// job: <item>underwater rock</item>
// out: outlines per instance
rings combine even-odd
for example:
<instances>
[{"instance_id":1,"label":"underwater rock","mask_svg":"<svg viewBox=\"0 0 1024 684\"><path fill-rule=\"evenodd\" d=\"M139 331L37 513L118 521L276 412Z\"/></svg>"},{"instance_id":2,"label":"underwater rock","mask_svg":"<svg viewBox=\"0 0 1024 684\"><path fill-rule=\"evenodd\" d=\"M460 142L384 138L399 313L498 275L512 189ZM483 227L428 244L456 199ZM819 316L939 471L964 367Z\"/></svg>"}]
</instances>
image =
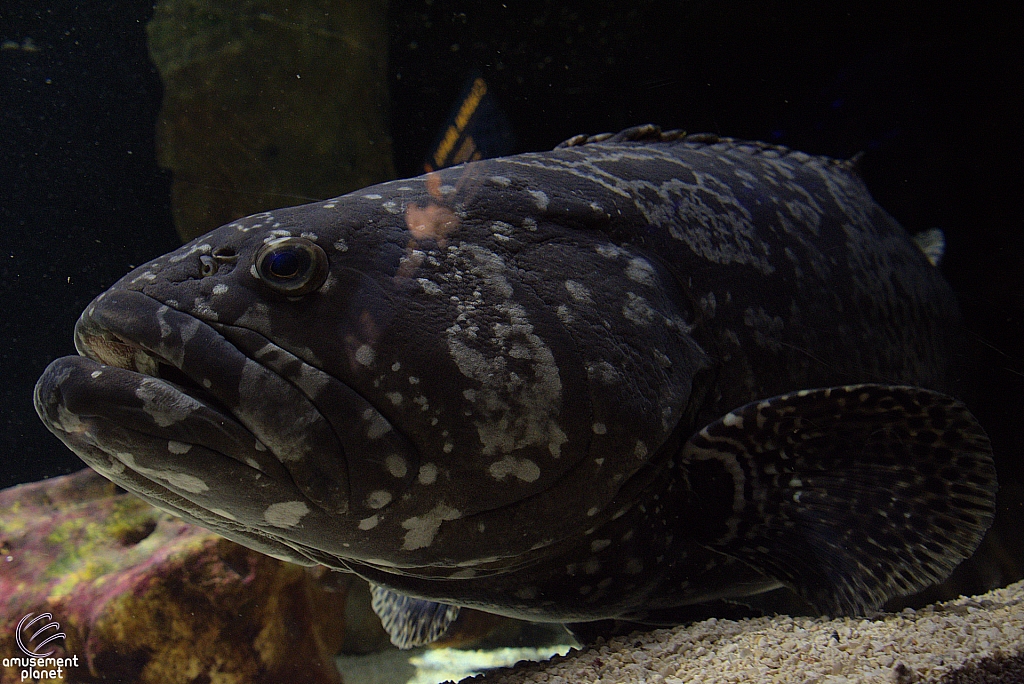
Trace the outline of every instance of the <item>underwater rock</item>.
<instances>
[{"instance_id":1,"label":"underwater rock","mask_svg":"<svg viewBox=\"0 0 1024 684\"><path fill-rule=\"evenodd\" d=\"M782 615L736 621L711 619L692 625L618 637L543 663L523 663L466 680L462 684L530 684L534 682L591 682L625 684L642 682L722 684L736 682L803 682L807 684L877 683L896 684L1008 684L1024 682L1024 581L982 595L894 613L885 613L872 618L797 618Z\"/></svg>"},{"instance_id":2,"label":"underwater rock","mask_svg":"<svg viewBox=\"0 0 1024 684\"><path fill-rule=\"evenodd\" d=\"M88 468L75 474L0 491L0 658L21 656L14 637L18 622L27 614L50 613L66 637L52 642L39 652L55 648L53 657L78 657L79 667L70 672L71 681L167 684L214 681L229 684L294 681L315 684L336 684L340 679L332 658L343 648L347 590L344 582L358 581L352 576L339 577L329 592L309 570L259 554L166 514L127 494ZM17 669L2 668L0 678L17 676Z\"/></svg>"},{"instance_id":3,"label":"underwater rock","mask_svg":"<svg viewBox=\"0 0 1024 684\"><path fill-rule=\"evenodd\" d=\"M267 0L160 0L147 27L150 53L164 84L164 99L157 123L159 164L173 172L172 201L175 226L184 241L243 216L308 200L335 196L394 177L390 138L387 131L385 0L362 0L341 3L313 0L285 5Z\"/></svg>"}]
</instances>

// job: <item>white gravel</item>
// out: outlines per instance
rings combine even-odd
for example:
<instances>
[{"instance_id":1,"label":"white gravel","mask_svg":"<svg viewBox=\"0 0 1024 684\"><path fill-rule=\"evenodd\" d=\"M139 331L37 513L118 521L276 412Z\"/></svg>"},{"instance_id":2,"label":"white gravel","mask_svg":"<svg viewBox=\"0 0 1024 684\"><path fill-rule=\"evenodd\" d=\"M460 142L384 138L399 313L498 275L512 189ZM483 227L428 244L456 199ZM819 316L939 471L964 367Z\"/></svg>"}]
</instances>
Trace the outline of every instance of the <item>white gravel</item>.
<instances>
[{"instance_id":1,"label":"white gravel","mask_svg":"<svg viewBox=\"0 0 1024 684\"><path fill-rule=\"evenodd\" d=\"M692 625L622 637L542 663L525 663L462 681L477 684L517 684L539 682L550 684L653 684L769 682L804 684L851 684L855 683L918 684L929 682L1020 681L1021 669L999 670L998 664L1011 657L1016 668L1024 661L1024 581L978 596L870 619L848 618L834 620L781 617L736 621L712 619Z\"/></svg>"}]
</instances>

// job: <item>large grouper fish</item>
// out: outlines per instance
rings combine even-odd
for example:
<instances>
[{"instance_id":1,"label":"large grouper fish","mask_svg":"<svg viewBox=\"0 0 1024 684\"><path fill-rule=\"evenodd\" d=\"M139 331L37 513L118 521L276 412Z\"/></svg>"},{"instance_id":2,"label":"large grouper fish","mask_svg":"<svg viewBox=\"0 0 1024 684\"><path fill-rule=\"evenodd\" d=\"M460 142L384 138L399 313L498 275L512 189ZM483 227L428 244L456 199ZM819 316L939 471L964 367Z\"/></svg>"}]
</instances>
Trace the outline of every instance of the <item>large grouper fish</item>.
<instances>
[{"instance_id":1,"label":"large grouper fish","mask_svg":"<svg viewBox=\"0 0 1024 684\"><path fill-rule=\"evenodd\" d=\"M326 201L262 213L226 225L132 271L89 305L74 328L78 355L54 360L36 384L35 407L48 428L95 470L159 508L276 558L359 574L373 584L375 605L396 643L409 647L438 637L463 606L530 620L571 623L613 620L666 624L782 593L821 614L869 614L886 601L942 580L975 549L993 517L996 479L988 438L957 395L967 372L959 314L952 292L918 244L870 197L852 164L763 144L642 126L611 135L573 137L552 151L489 159L374 186Z\"/></svg>"}]
</instances>

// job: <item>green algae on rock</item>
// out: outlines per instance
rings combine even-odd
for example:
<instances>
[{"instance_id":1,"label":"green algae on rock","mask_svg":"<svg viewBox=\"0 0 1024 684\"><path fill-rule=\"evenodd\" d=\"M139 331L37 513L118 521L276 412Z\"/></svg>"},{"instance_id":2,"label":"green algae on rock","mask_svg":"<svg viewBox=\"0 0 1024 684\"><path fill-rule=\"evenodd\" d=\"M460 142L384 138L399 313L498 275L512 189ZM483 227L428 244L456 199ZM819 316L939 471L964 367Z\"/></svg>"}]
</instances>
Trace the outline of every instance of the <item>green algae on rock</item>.
<instances>
[{"instance_id":1,"label":"green algae on rock","mask_svg":"<svg viewBox=\"0 0 1024 684\"><path fill-rule=\"evenodd\" d=\"M280 6L267 0L160 0L147 27L150 52L164 82L164 99L158 122L158 151L161 165L173 171L173 214L178 233L185 241L242 216L307 200L334 196L394 177L387 120L385 0L336 3L314 0Z\"/></svg>"}]
</instances>

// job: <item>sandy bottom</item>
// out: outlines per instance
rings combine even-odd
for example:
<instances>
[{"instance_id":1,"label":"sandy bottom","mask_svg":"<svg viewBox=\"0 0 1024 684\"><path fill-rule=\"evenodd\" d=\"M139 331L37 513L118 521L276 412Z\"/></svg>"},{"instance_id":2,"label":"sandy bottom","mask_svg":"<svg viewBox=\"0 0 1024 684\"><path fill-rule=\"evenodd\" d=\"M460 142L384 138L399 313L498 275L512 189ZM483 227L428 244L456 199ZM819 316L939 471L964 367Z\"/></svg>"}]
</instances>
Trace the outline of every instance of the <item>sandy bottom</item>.
<instances>
[{"instance_id":1,"label":"sandy bottom","mask_svg":"<svg viewBox=\"0 0 1024 684\"><path fill-rule=\"evenodd\" d=\"M870 619L848 618L834 620L780 617L734 621L713 619L687 626L621 637L541 663L521 663L515 667L491 671L470 680L475 684L514 684L540 682L551 684L603 684L636 683L655 684L763 682L781 682L798 684L911 683L939 682L949 684L1024 682L1024 581L978 596Z\"/></svg>"}]
</instances>

